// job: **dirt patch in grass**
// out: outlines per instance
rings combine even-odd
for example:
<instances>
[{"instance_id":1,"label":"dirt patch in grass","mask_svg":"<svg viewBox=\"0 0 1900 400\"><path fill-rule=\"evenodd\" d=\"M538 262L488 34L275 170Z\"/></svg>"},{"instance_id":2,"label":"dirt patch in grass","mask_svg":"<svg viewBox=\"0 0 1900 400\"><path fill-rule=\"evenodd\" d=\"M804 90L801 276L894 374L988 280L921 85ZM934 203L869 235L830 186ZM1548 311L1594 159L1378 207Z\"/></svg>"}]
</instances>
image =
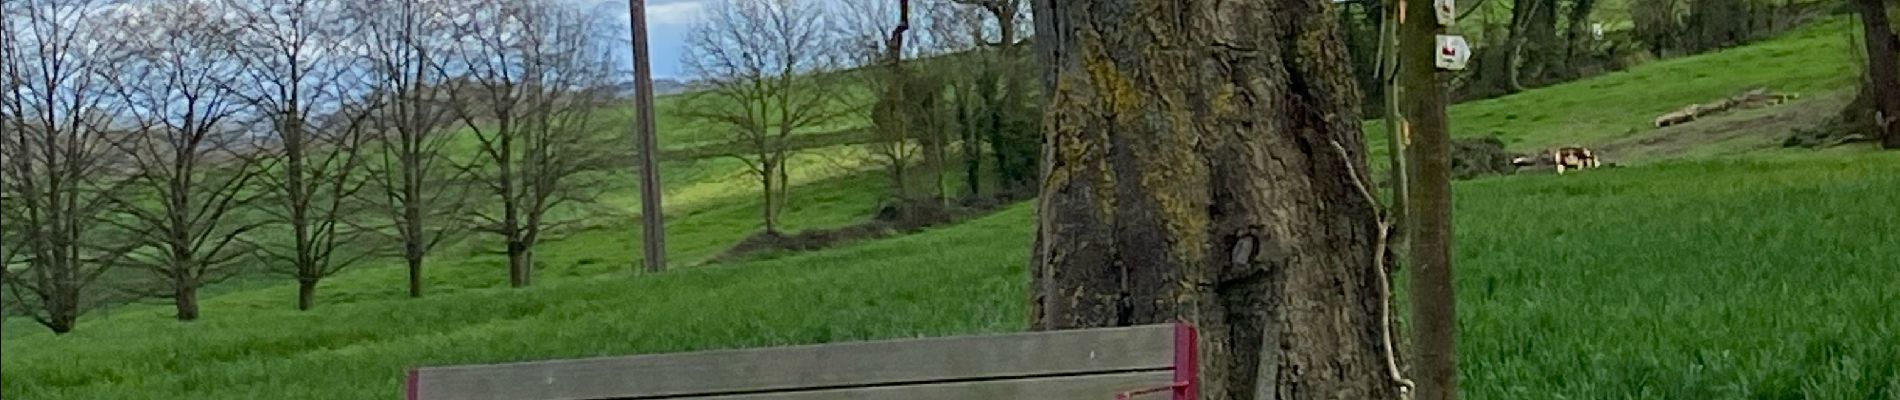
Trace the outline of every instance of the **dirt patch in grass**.
<instances>
[{"instance_id":1,"label":"dirt patch in grass","mask_svg":"<svg viewBox=\"0 0 1900 400\"><path fill-rule=\"evenodd\" d=\"M1675 159L1738 154L1782 147L1783 141L1797 131L1822 124L1830 117L1836 115L1852 98L1852 91L1825 94L1793 101L1779 106L1743 111L1658 129L1644 131L1609 142L1593 146L1605 161L1623 164L1638 164Z\"/></svg>"},{"instance_id":2,"label":"dirt patch in grass","mask_svg":"<svg viewBox=\"0 0 1900 400\"><path fill-rule=\"evenodd\" d=\"M879 208L871 221L832 229L812 229L789 234L776 232L761 232L748 237L708 262L723 263L740 261L767 254L813 251L853 243L919 232L928 228L947 225L989 214L1010 203L1014 197L1000 196L996 199L985 198L979 201L966 200L950 205L943 205L933 201L919 200L887 203Z\"/></svg>"}]
</instances>

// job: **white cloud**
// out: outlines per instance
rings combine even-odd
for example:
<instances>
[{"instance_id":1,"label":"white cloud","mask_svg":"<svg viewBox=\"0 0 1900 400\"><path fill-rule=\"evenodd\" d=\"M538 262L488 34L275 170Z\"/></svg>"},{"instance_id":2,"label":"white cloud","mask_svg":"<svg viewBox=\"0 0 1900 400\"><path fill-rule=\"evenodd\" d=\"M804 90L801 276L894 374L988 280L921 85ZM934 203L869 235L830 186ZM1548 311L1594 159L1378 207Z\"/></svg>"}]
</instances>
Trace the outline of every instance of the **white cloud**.
<instances>
[{"instance_id":1,"label":"white cloud","mask_svg":"<svg viewBox=\"0 0 1900 400\"><path fill-rule=\"evenodd\" d=\"M687 25L698 19L700 11L706 7L706 0L691 0L671 1L661 0L649 2L647 9L648 23L654 25Z\"/></svg>"}]
</instances>

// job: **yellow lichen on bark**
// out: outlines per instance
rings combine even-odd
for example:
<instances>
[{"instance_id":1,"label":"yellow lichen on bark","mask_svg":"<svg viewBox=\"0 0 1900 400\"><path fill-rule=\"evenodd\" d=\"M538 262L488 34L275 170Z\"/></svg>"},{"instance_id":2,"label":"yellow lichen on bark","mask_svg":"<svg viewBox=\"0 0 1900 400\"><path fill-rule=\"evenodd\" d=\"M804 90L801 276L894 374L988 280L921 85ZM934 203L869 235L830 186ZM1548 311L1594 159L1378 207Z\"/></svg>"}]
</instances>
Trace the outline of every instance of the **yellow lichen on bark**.
<instances>
[{"instance_id":1,"label":"yellow lichen on bark","mask_svg":"<svg viewBox=\"0 0 1900 400\"><path fill-rule=\"evenodd\" d=\"M1191 265L1203 259L1205 249L1195 244L1204 242L1209 221L1206 212L1208 175L1206 165L1195 152L1200 138L1197 117L1185 104L1180 93L1167 93L1159 96L1161 110L1168 118L1168 126L1151 134L1146 157L1142 157L1142 182L1166 223L1173 246L1173 255L1186 265Z\"/></svg>"},{"instance_id":2,"label":"yellow lichen on bark","mask_svg":"<svg viewBox=\"0 0 1900 400\"><path fill-rule=\"evenodd\" d=\"M1131 80L1099 46L1090 46L1083 54L1082 61L1099 101L1103 102L1109 112L1113 113L1118 118L1124 118L1128 115L1137 112L1141 106L1140 97Z\"/></svg>"}]
</instances>

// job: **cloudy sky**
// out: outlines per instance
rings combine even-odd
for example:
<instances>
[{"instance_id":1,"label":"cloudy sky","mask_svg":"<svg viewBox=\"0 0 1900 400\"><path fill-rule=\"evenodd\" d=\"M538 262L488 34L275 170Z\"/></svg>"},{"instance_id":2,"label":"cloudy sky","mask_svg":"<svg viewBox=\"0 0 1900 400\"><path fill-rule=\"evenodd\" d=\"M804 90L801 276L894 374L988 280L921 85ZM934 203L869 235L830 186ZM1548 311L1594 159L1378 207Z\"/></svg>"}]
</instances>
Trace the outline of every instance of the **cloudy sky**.
<instances>
[{"instance_id":1,"label":"cloudy sky","mask_svg":"<svg viewBox=\"0 0 1900 400\"><path fill-rule=\"evenodd\" d=\"M684 78L680 60L685 46L686 31L697 18L699 13L710 0L647 0L649 44L653 59L652 64L656 78ZM612 19L622 27L628 27L627 0L577 0L603 14L614 15ZM631 57L623 55L624 60Z\"/></svg>"}]
</instances>

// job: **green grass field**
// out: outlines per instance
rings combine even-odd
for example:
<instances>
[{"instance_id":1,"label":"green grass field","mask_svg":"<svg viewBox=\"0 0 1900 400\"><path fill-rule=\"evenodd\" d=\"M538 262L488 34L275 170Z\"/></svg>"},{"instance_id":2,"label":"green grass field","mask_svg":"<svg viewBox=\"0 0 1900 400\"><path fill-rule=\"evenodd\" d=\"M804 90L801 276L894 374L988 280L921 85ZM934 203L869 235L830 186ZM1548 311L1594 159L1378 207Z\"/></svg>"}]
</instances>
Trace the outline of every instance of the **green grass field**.
<instances>
[{"instance_id":1,"label":"green grass field","mask_svg":"<svg viewBox=\"0 0 1900 400\"><path fill-rule=\"evenodd\" d=\"M430 297L405 299L402 271L394 261L364 266L323 282L315 312L293 311L294 285L272 281L242 282L204 300L204 320L186 325L172 321L164 306L128 306L88 317L74 334L57 337L12 321L0 346L0 398L17 399L357 399L398 397L403 371L412 366L663 352L1022 330L1026 325L1026 271L1034 210L1021 204L986 217L909 236L729 264L698 265L757 229L758 203L740 166L729 159L668 162L669 240L677 269L661 275L630 275L638 244L630 176L606 198L589 227L543 245L537 287L506 290L506 263L477 240L437 256L429 271ZM1457 184L1457 249L1463 384L1468 398L1791 399L1900 399L1900 209L1900 155L1841 148L1829 151L1775 151L1735 157L1668 161L1566 176L1528 175ZM1458 106L1452 112L1460 135L1504 130L1517 148L1621 135L1664 109L1758 85L1792 91L1831 91L1852 84L1844 45L1849 25L1833 21L1749 48L1676 60L1519 95ZM867 219L881 198L883 179L864 165L835 161L854 149L840 146L803 159L785 222L795 230L839 226Z\"/></svg>"}]
</instances>

